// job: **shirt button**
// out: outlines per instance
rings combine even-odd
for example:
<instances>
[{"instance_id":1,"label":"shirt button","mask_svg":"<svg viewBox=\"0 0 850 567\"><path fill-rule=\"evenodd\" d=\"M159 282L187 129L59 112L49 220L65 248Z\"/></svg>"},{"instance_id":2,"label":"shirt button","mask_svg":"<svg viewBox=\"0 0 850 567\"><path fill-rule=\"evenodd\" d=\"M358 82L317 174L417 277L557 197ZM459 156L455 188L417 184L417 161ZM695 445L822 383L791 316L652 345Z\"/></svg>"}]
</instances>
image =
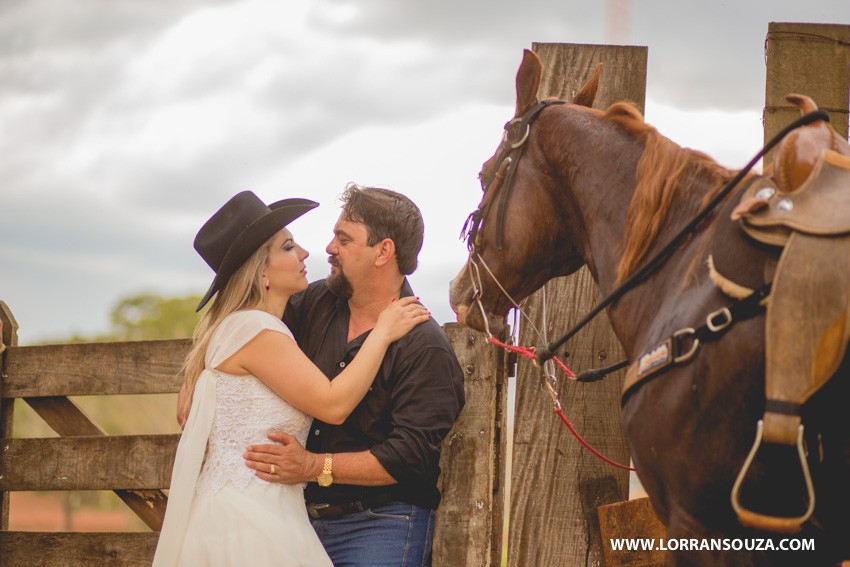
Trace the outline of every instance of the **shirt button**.
<instances>
[{"instance_id":1,"label":"shirt button","mask_svg":"<svg viewBox=\"0 0 850 567\"><path fill-rule=\"evenodd\" d=\"M320 435L320 431L321 430L317 429L314 432L315 437Z\"/></svg>"},{"instance_id":2,"label":"shirt button","mask_svg":"<svg viewBox=\"0 0 850 567\"><path fill-rule=\"evenodd\" d=\"M344 368L346 365L345 361L341 361L339 364L340 369L341 368Z\"/></svg>"}]
</instances>

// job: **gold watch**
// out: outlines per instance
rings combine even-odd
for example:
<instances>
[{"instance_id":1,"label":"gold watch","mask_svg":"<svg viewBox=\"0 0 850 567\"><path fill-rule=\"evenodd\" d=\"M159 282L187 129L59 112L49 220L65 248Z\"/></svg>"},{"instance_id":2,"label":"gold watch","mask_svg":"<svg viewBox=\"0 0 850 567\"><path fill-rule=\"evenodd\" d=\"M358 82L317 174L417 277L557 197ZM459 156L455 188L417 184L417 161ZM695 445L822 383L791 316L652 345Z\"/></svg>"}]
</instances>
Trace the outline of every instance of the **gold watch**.
<instances>
[{"instance_id":1,"label":"gold watch","mask_svg":"<svg viewBox=\"0 0 850 567\"><path fill-rule=\"evenodd\" d=\"M317 482L319 486L323 487L327 487L332 485L333 481L332 468L333 460L333 456L331 453L327 453L325 457L323 469L317 478Z\"/></svg>"}]
</instances>

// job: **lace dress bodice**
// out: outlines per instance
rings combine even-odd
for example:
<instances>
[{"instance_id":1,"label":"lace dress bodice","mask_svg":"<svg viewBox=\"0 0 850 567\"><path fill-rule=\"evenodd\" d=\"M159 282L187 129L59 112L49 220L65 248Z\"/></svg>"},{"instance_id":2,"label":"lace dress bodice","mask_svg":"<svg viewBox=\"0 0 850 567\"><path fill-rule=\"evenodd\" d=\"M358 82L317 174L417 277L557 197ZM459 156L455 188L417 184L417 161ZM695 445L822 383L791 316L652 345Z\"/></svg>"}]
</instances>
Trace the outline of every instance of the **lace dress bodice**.
<instances>
[{"instance_id":1,"label":"lace dress bodice","mask_svg":"<svg viewBox=\"0 0 850 567\"><path fill-rule=\"evenodd\" d=\"M263 484L267 482L255 476L255 471L246 466L242 457L249 445L271 443L266 434L275 431L283 431L297 438L301 444L305 444L312 418L288 404L257 378L252 376L235 376L219 373L216 388L216 406L204 464L196 489L199 494L209 491L217 492L229 482L242 491L252 481Z\"/></svg>"},{"instance_id":2,"label":"lace dress bodice","mask_svg":"<svg viewBox=\"0 0 850 567\"><path fill-rule=\"evenodd\" d=\"M207 445L205 460L196 487L196 493L217 492L229 482L242 491L252 482L267 484L264 480L258 478L253 470L246 466L242 457L249 445L272 443L267 437L270 432L283 431L297 438L301 445L305 444L312 418L286 402L260 380L252 375L236 376L214 371L217 377L215 410ZM229 343L228 348L208 350L214 354L208 357L207 366L213 368L235 352L260 331L269 328L289 334L288 330L281 321L268 314L256 310L231 315L216 333L211 342L222 341ZM256 321L262 322L258 328Z\"/></svg>"}]
</instances>

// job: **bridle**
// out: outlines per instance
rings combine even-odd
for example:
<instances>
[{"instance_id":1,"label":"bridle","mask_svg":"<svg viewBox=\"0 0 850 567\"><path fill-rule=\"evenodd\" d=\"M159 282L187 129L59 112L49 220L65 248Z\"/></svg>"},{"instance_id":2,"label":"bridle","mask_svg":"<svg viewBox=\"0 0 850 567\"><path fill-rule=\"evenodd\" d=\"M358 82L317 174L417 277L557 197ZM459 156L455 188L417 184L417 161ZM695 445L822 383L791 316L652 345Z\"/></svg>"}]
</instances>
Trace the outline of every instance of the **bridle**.
<instances>
[{"instance_id":1,"label":"bridle","mask_svg":"<svg viewBox=\"0 0 850 567\"><path fill-rule=\"evenodd\" d=\"M478 207L466 220L460 236L466 239L469 256L468 262L473 295L472 300L480 312L488 341L507 350L513 357L518 354L535 360L536 356L533 349L503 343L494 337L489 326L488 316L481 300L483 288L481 274L482 267L509 302L531 327L538 338L545 343L547 324L545 287L543 291L542 312L542 333L521 307L511 296L487 264L481 254L484 245L481 229L488 210L498 196L495 243L497 251L501 251L506 205L517 167L530 132L530 127L542 110L554 104L565 104L565 101L552 99L536 102L520 117L516 117L505 124L502 142L494 160L493 174L482 180L482 188L485 195ZM613 461L595 449L581 436L564 413L559 397L555 372L555 362L572 380L577 378L560 360L553 356L539 364L545 384L554 406L554 412L583 446L603 461L613 466L632 471L632 467Z\"/></svg>"},{"instance_id":2,"label":"bridle","mask_svg":"<svg viewBox=\"0 0 850 567\"><path fill-rule=\"evenodd\" d=\"M483 240L479 231L494 199L498 199L496 217L496 227L495 246L498 251L502 250L504 223L507 200L512 187L515 174L533 123L542 111L549 106L567 103L561 100L549 99L535 102L521 116L513 118L505 124L503 137L495 158L495 166L491 174L482 180L482 188L485 195L477 209L468 216L460 235L466 239L468 249L472 255L474 250L483 250ZM502 188L501 194L497 192Z\"/></svg>"},{"instance_id":3,"label":"bridle","mask_svg":"<svg viewBox=\"0 0 850 567\"><path fill-rule=\"evenodd\" d=\"M484 245L481 229L484 221L495 200L497 208L496 215L495 240L496 251L502 251L504 223L508 198L519 162L529 136L531 126L543 110L553 105L567 104L565 101L554 99L534 102L521 116L515 117L505 124L503 137L494 159L494 166L491 173L481 180L484 195L477 209L467 217L461 232L461 238L466 240L469 253L470 279L473 290L473 301L480 312L487 335L493 337L489 325L487 313L481 301L483 289L481 275L481 266L514 308L523 315L534 329L538 337L543 337L531 320L507 291L484 260L482 256Z\"/></svg>"}]
</instances>

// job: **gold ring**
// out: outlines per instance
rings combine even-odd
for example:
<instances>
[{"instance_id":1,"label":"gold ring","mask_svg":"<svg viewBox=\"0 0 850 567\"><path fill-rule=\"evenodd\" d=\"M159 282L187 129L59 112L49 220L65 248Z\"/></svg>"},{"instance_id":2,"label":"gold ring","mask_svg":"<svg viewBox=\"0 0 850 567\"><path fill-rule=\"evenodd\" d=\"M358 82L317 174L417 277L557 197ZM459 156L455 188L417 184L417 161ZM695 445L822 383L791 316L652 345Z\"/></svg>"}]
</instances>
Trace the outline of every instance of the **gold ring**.
<instances>
[{"instance_id":1,"label":"gold ring","mask_svg":"<svg viewBox=\"0 0 850 567\"><path fill-rule=\"evenodd\" d=\"M275 465L273 464L271 464L270 473L272 475L276 474L275 473Z\"/></svg>"}]
</instances>

